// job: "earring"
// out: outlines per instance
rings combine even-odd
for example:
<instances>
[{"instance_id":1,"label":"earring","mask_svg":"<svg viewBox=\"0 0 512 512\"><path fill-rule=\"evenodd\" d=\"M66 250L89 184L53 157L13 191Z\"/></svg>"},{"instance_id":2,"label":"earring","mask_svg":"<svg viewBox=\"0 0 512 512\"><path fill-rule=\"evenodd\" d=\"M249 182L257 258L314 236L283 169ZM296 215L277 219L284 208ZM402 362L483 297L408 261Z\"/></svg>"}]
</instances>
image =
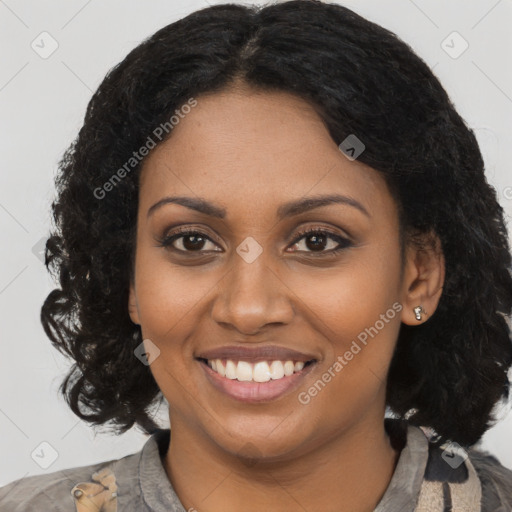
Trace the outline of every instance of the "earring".
<instances>
[{"instance_id":1,"label":"earring","mask_svg":"<svg viewBox=\"0 0 512 512\"><path fill-rule=\"evenodd\" d=\"M421 305L414 308L413 309L414 312L417 320L420 321L422 318L422 313L427 314L426 312Z\"/></svg>"}]
</instances>

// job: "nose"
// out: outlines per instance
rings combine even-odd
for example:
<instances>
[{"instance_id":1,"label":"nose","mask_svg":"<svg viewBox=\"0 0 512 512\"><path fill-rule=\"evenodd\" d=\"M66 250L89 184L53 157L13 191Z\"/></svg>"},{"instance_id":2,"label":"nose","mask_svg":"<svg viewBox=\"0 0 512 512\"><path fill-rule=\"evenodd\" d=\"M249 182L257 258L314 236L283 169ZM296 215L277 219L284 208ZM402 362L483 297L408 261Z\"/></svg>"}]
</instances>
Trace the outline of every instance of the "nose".
<instances>
[{"instance_id":1,"label":"nose","mask_svg":"<svg viewBox=\"0 0 512 512\"><path fill-rule=\"evenodd\" d=\"M237 255L231 269L219 283L219 291L214 303L212 311L212 318L221 326L235 330L245 335L256 334L269 325L286 325L292 321L294 314L293 302L289 297L294 295L272 268L268 266L262 254L250 264L245 261Z\"/></svg>"}]
</instances>

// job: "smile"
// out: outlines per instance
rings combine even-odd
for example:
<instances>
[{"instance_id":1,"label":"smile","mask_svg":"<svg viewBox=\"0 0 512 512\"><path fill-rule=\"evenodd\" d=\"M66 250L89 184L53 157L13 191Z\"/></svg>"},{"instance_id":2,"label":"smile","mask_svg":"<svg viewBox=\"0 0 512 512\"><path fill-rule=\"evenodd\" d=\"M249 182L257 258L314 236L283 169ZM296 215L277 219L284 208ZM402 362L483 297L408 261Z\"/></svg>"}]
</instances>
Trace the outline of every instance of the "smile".
<instances>
[{"instance_id":1,"label":"smile","mask_svg":"<svg viewBox=\"0 0 512 512\"><path fill-rule=\"evenodd\" d=\"M305 376L315 364L315 360L306 361L280 360L250 362L241 360L223 359L210 359L198 358L202 368L211 384L218 390L238 400L249 402L257 402L273 400L297 387Z\"/></svg>"},{"instance_id":2,"label":"smile","mask_svg":"<svg viewBox=\"0 0 512 512\"><path fill-rule=\"evenodd\" d=\"M267 361L261 361L254 364L246 361L239 361L215 359L216 360L207 360L208 366L223 377L233 380L243 381L266 382L281 379L303 369L306 363L299 361L283 361L275 360L271 362Z\"/></svg>"}]
</instances>

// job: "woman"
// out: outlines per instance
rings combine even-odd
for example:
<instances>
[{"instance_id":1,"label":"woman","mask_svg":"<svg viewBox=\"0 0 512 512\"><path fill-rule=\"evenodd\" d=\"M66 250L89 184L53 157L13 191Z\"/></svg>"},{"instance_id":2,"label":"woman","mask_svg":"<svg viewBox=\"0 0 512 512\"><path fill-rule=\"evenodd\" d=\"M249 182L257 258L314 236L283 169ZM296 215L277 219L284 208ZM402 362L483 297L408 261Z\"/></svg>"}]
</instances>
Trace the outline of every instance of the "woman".
<instances>
[{"instance_id":1,"label":"woman","mask_svg":"<svg viewBox=\"0 0 512 512\"><path fill-rule=\"evenodd\" d=\"M495 404L508 398L512 348L508 322L512 309L511 260L502 210L486 177L477 141L426 64L397 36L336 4L297 0L260 8L223 4L200 10L160 30L136 48L107 75L90 102L80 134L62 160L53 210L56 227L46 246L46 264L61 281L42 306L42 323L53 344L76 362L61 389L74 413L94 425L112 425L119 434L135 425L151 436L141 451L120 459L19 480L0 490L2 510L84 510L229 512L243 510L294 511L498 511L512 508L512 473L493 457L472 448L492 424ZM169 403L170 430L159 428L150 411L164 399Z\"/></svg>"}]
</instances>

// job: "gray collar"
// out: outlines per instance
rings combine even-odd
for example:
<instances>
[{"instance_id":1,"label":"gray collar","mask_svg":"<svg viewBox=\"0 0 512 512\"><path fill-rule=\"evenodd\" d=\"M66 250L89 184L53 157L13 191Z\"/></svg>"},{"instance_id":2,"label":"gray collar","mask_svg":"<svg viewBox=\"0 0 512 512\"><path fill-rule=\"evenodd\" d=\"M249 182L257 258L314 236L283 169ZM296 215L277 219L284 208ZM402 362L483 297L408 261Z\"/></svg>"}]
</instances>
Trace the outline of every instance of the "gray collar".
<instances>
[{"instance_id":1,"label":"gray collar","mask_svg":"<svg viewBox=\"0 0 512 512\"><path fill-rule=\"evenodd\" d=\"M162 458L165 454L169 445L170 433L170 429L161 429L151 436L142 448L138 474L141 490L141 496L145 504L151 511L158 512L186 512L172 486L165 471Z\"/></svg>"},{"instance_id":2,"label":"gray collar","mask_svg":"<svg viewBox=\"0 0 512 512\"><path fill-rule=\"evenodd\" d=\"M413 510L419 494L424 476L428 458L428 439L422 430L418 427L407 425L407 441L405 446L402 450L390 483L374 512L404 512Z\"/></svg>"}]
</instances>

